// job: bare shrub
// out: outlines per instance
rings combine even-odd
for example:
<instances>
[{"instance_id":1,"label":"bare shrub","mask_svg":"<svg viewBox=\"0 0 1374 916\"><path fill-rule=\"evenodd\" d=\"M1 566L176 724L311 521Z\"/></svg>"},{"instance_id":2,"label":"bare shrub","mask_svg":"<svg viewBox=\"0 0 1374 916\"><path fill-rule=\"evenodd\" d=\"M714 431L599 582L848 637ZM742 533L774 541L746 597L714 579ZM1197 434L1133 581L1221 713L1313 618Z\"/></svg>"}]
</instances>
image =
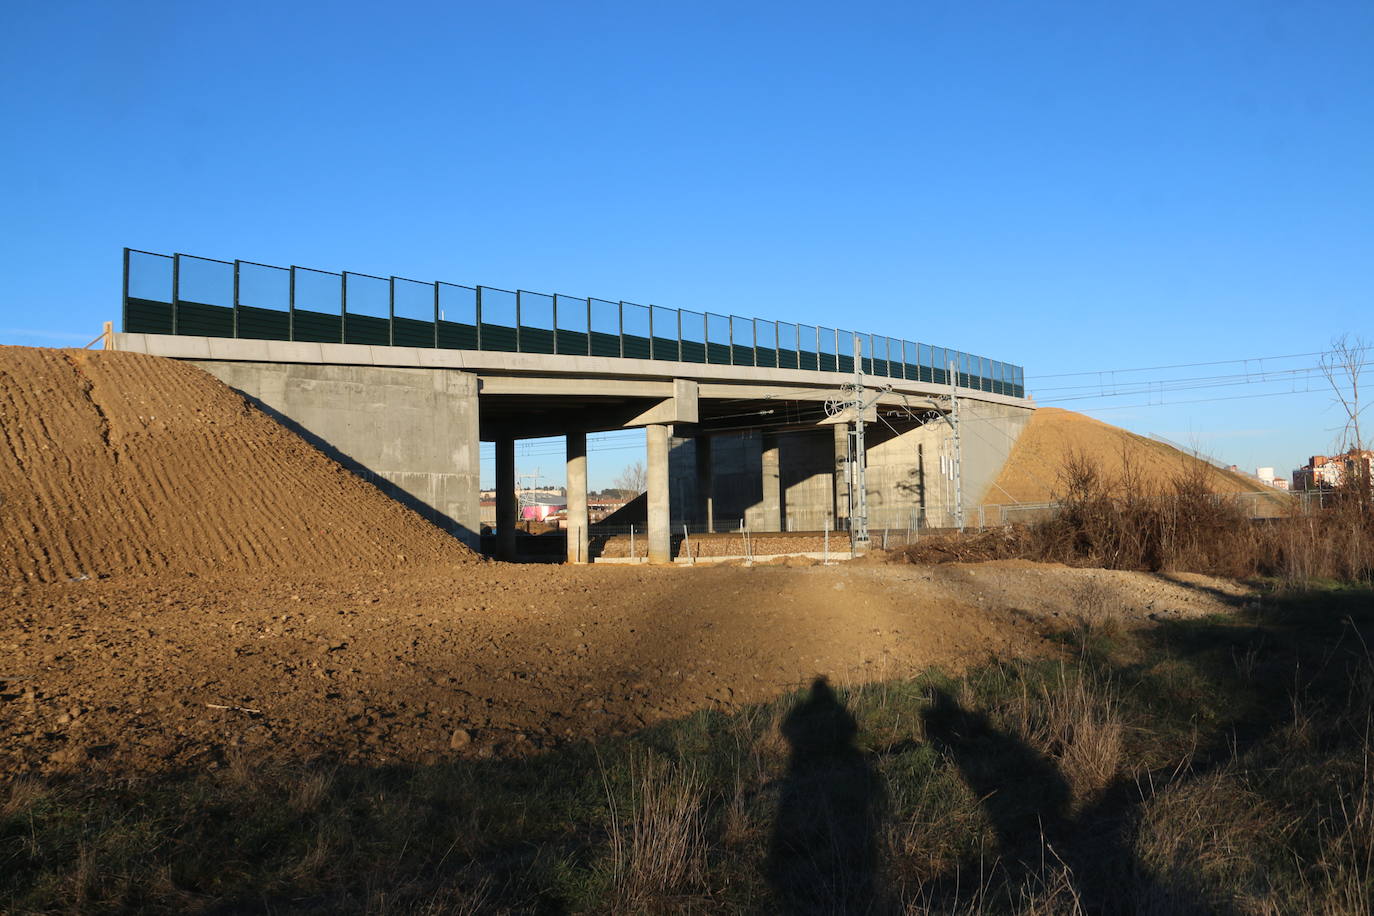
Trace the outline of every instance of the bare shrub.
<instances>
[{"instance_id":1,"label":"bare shrub","mask_svg":"<svg viewBox=\"0 0 1374 916\"><path fill-rule=\"evenodd\" d=\"M1089 635L1109 630L1116 619L1112 610L1113 593L1111 589L1101 579L1094 577L1084 581L1075 588L1072 596L1073 606L1070 612L1075 623L1082 632Z\"/></svg>"},{"instance_id":2,"label":"bare shrub","mask_svg":"<svg viewBox=\"0 0 1374 916\"><path fill-rule=\"evenodd\" d=\"M700 884L706 843L702 811L703 782L694 771L679 769L654 754L631 766L630 810L623 819L607 776L603 771L610 811L608 831L610 841L612 892L619 912L641 912L658 908L666 898L681 895Z\"/></svg>"}]
</instances>

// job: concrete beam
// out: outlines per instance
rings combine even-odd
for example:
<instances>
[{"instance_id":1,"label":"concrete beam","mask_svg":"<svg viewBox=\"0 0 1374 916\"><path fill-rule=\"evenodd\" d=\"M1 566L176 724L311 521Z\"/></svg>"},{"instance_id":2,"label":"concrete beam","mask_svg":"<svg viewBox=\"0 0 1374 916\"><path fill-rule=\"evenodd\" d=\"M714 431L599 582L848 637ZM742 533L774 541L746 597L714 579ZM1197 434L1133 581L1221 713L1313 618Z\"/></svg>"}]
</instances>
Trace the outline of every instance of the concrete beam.
<instances>
[{"instance_id":1,"label":"concrete beam","mask_svg":"<svg viewBox=\"0 0 1374 916\"><path fill-rule=\"evenodd\" d=\"M566 442L567 538L567 562L578 564L589 562L589 522L587 488L587 438L585 433L569 433Z\"/></svg>"},{"instance_id":2,"label":"concrete beam","mask_svg":"<svg viewBox=\"0 0 1374 916\"><path fill-rule=\"evenodd\" d=\"M647 490L648 556L650 563L671 563L670 501L669 476L669 442L671 428L663 423L646 426Z\"/></svg>"},{"instance_id":3,"label":"concrete beam","mask_svg":"<svg viewBox=\"0 0 1374 916\"><path fill-rule=\"evenodd\" d=\"M785 389L814 388L834 390L853 379L852 373L679 362L675 361L540 354L277 341L148 334L116 333L114 349L173 358L415 368L451 368L490 374L673 380L679 379L730 384L749 383ZM948 387L908 380L869 376L869 386L891 385L894 392L927 397L948 395ZM1027 400L988 393L961 391L961 396L999 404L1027 407Z\"/></svg>"},{"instance_id":4,"label":"concrete beam","mask_svg":"<svg viewBox=\"0 0 1374 916\"><path fill-rule=\"evenodd\" d=\"M506 376L486 374L479 376L479 393L483 395L576 396L665 399L674 397L675 387L671 381L647 380L631 380L607 378L576 378L552 376Z\"/></svg>"},{"instance_id":5,"label":"concrete beam","mask_svg":"<svg viewBox=\"0 0 1374 916\"><path fill-rule=\"evenodd\" d=\"M698 384L694 381L686 379L674 379L673 384L673 394L656 405L641 413L624 425L632 427L640 425L663 424L695 424L699 421L698 398Z\"/></svg>"}]
</instances>

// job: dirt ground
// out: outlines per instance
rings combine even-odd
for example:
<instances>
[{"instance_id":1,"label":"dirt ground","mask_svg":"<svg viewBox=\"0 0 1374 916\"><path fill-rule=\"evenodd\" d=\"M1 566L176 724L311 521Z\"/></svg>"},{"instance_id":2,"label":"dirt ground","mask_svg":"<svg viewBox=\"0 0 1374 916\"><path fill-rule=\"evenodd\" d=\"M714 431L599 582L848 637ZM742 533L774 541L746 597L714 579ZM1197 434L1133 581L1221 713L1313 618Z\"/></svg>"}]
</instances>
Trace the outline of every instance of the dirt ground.
<instances>
[{"instance_id":1,"label":"dirt ground","mask_svg":"<svg viewBox=\"0 0 1374 916\"><path fill-rule=\"evenodd\" d=\"M236 753L267 760L433 761L449 755L516 755L586 737L623 732L714 705L729 706L773 697L823 673L843 684L894 678L938 664L954 670L989 658L1057 652L1049 632L1070 623L1071 609L1091 605L1144 625L1153 617L1221 612L1246 598L1240 588L1219 580L1076 569L1018 561L921 567L867 562L824 566L795 560L774 565L682 568L514 566L492 563L257 578L247 575L136 577L15 586L0 592L0 772L141 772L219 767Z\"/></svg>"},{"instance_id":2,"label":"dirt ground","mask_svg":"<svg viewBox=\"0 0 1374 916\"><path fill-rule=\"evenodd\" d=\"M889 679L937 665L954 670L990 658L1058 651L1048 632L1066 624L1073 607L1111 608L1131 620L1223 610L1243 598L1225 583L1007 562L926 566L863 562L826 566L808 561L684 568L515 566L487 562L332 461L208 375L186 364L133 354L0 347L0 774L107 771L118 774L221 766L239 754L269 760L429 761L448 755L519 755L582 738L629 730L704 708L769 699L822 673L841 683Z\"/></svg>"}]
</instances>

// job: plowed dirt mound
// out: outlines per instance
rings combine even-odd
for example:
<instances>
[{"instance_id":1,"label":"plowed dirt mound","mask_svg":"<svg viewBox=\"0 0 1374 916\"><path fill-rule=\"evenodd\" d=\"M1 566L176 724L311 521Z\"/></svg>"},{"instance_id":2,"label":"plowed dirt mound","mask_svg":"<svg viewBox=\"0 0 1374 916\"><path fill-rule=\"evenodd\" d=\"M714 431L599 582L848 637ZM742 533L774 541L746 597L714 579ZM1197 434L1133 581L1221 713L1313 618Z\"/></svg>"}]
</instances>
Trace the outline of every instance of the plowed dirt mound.
<instances>
[{"instance_id":1,"label":"plowed dirt mound","mask_svg":"<svg viewBox=\"0 0 1374 916\"><path fill-rule=\"evenodd\" d=\"M0 347L0 581L47 581L155 571L190 572L391 565L403 558L426 562L471 562L477 558L459 543L346 470L248 404L240 395L195 367L170 360L130 353Z\"/></svg>"},{"instance_id":2,"label":"plowed dirt mound","mask_svg":"<svg viewBox=\"0 0 1374 916\"><path fill-rule=\"evenodd\" d=\"M1209 486L1217 493L1246 493L1262 491L1262 485L1242 475L1216 468L1165 444L1077 413L1057 408L1037 408L1014 447L998 478L982 497L985 504L1038 503L1051 501L1062 488L1060 477L1067 459L1076 453L1088 457L1108 481L1120 480L1127 461L1145 487L1165 486L1183 470L1201 465L1208 471ZM1285 495L1276 491L1263 493L1265 499L1280 507Z\"/></svg>"}]
</instances>

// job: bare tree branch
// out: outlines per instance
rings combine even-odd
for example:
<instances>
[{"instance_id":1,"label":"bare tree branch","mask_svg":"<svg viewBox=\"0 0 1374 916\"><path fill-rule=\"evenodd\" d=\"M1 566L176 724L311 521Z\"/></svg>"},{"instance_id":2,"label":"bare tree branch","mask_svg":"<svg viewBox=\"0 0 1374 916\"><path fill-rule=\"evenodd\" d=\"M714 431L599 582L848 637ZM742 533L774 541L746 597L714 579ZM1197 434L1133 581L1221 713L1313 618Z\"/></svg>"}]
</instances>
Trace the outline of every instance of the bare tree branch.
<instances>
[{"instance_id":1,"label":"bare tree branch","mask_svg":"<svg viewBox=\"0 0 1374 916\"><path fill-rule=\"evenodd\" d=\"M1359 386L1361 377L1368 365L1371 345L1363 338L1345 333L1332 341L1331 350L1320 358L1319 365L1334 394L1334 400L1341 406L1347 417L1339 450L1344 452L1350 449L1363 450L1364 446L1360 425L1360 415L1369 405L1361 406Z\"/></svg>"}]
</instances>

